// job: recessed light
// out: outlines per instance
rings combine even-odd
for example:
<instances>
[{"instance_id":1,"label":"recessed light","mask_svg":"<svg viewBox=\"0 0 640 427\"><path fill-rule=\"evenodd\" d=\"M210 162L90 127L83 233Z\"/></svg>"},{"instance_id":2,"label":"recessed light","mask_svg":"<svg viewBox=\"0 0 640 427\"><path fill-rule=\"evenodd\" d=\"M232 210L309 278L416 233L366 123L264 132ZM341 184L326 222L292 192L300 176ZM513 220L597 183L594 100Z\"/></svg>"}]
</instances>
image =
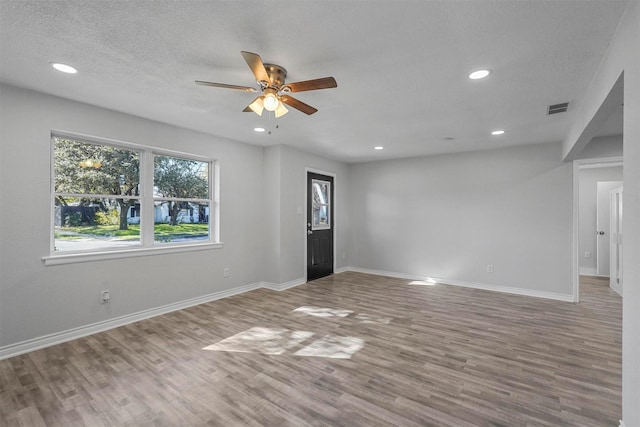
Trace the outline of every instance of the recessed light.
<instances>
[{"instance_id":1,"label":"recessed light","mask_svg":"<svg viewBox=\"0 0 640 427\"><path fill-rule=\"evenodd\" d=\"M496 130L491 132L492 135L501 135L505 133L505 131L503 130Z\"/></svg>"},{"instance_id":2,"label":"recessed light","mask_svg":"<svg viewBox=\"0 0 640 427\"><path fill-rule=\"evenodd\" d=\"M477 70L469 74L469 79L481 79L486 77L490 74L490 70L482 69L481 70Z\"/></svg>"},{"instance_id":3,"label":"recessed light","mask_svg":"<svg viewBox=\"0 0 640 427\"><path fill-rule=\"evenodd\" d=\"M375 146L374 149L377 150L382 150L385 148L382 146Z\"/></svg>"},{"instance_id":4,"label":"recessed light","mask_svg":"<svg viewBox=\"0 0 640 427\"><path fill-rule=\"evenodd\" d=\"M77 71L74 67L64 64L60 63L51 63L52 67L59 71L70 74L74 74L78 72Z\"/></svg>"},{"instance_id":5,"label":"recessed light","mask_svg":"<svg viewBox=\"0 0 640 427\"><path fill-rule=\"evenodd\" d=\"M261 127L257 127L253 129L255 132L265 132L266 129Z\"/></svg>"}]
</instances>

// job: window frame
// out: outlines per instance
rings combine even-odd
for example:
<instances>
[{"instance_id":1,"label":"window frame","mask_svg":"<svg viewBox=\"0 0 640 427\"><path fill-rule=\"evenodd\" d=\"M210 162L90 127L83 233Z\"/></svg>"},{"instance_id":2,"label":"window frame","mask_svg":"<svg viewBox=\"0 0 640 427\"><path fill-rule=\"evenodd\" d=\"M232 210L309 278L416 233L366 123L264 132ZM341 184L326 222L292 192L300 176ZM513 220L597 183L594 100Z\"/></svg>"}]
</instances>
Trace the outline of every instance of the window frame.
<instances>
[{"instance_id":1,"label":"window frame","mask_svg":"<svg viewBox=\"0 0 640 427\"><path fill-rule=\"evenodd\" d=\"M322 185L326 184L327 192L327 199L326 203L319 203L318 206L319 208L323 207L327 207L327 223L325 224L320 223L316 224L315 221L314 210L315 212L315 202L312 202L312 213L311 220L312 224L311 231L322 230L327 230L332 228L331 207L332 200L331 191L331 182L319 179L312 178L312 196L313 198L314 185L318 185L322 189Z\"/></svg>"},{"instance_id":2,"label":"window frame","mask_svg":"<svg viewBox=\"0 0 640 427\"><path fill-rule=\"evenodd\" d=\"M220 241L219 177L219 164L217 160L209 157L152 146L120 141L101 137L83 135L62 131L52 130L50 134L50 196L49 201L50 219L49 234L50 242L49 255L42 257L45 265L52 265L141 256L221 248L224 244ZM140 164L139 176L140 186L139 196L127 198L137 199L141 205L140 220L140 243L126 247L111 248L107 247L90 250L64 251L55 251L55 199L57 194L55 190L55 138L64 138L87 144L112 146L112 147L138 151ZM208 163L208 199L201 199L209 202L209 239L196 242L156 242L154 234L154 158L158 155ZM108 197L115 198L112 194Z\"/></svg>"}]
</instances>

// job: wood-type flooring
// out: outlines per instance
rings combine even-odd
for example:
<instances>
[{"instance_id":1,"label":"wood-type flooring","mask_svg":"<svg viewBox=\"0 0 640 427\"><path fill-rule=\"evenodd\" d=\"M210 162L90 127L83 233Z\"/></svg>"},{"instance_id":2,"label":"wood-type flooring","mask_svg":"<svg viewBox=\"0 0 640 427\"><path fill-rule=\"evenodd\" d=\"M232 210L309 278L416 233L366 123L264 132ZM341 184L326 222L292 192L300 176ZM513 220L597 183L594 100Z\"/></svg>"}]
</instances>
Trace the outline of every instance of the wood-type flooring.
<instances>
[{"instance_id":1,"label":"wood-type flooring","mask_svg":"<svg viewBox=\"0 0 640 427\"><path fill-rule=\"evenodd\" d=\"M586 279L581 282L581 302L577 304L513 295L350 272L330 276L281 292L262 289L185 309L0 361L0 426L364 426L617 426L621 413L621 298L599 279Z\"/></svg>"}]
</instances>

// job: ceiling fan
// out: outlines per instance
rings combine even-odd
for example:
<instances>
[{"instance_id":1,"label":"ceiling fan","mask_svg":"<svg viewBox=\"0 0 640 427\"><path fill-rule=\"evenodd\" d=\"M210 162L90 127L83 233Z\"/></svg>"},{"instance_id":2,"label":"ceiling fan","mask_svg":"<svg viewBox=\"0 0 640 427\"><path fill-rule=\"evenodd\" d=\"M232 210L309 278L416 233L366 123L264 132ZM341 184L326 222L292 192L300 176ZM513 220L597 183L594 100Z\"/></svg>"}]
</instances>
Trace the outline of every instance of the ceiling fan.
<instances>
[{"instance_id":1,"label":"ceiling fan","mask_svg":"<svg viewBox=\"0 0 640 427\"><path fill-rule=\"evenodd\" d=\"M292 83L285 83L287 70L279 65L264 63L258 54L242 51L241 54L251 69L257 81L259 88L201 81L195 81L196 84L237 90L248 92L256 92L260 91L264 94L259 96L242 111L247 112L254 111L257 115L262 115L263 110L273 111L277 118L289 112L284 104L294 108L308 115L315 113L317 109L287 94L291 93L338 87L334 77L328 77Z\"/></svg>"}]
</instances>

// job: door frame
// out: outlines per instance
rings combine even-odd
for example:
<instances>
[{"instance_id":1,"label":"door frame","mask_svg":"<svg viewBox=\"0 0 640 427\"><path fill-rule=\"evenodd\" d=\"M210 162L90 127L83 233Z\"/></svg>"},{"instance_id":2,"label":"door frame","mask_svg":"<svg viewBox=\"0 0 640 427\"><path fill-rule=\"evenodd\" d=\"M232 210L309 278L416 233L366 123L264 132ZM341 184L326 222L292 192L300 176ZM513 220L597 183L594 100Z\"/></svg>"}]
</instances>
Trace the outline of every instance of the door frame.
<instances>
[{"instance_id":1,"label":"door frame","mask_svg":"<svg viewBox=\"0 0 640 427\"><path fill-rule=\"evenodd\" d=\"M617 269L612 268L614 259L610 255L610 280L609 284L611 288L622 297L623 296L624 282L622 274L623 232L623 226L624 218L621 218L621 209L624 211L623 184L609 191L610 201L610 215L611 219L609 228L610 236L614 236L613 231L615 228L615 244L612 238L610 239L610 253L615 253L611 249L615 245L617 250L615 257L616 264L620 265L621 269ZM619 203L615 203L614 195L620 194ZM615 284L612 282L615 278Z\"/></svg>"},{"instance_id":2,"label":"door frame","mask_svg":"<svg viewBox=\"0 0 640 427\"><path fill-rule=\"evenodd\" d=\"M596 232L605 231L607 238L606 250L607 254L605 268L610 274L610 255L612 234L610 233L611 209L611 190L622 186L623 182L621 181L599 181L596 183L597 187L596 198ZM601 250L603 246L600 235L597 235L596 256L596 276L601 277L609 277L609 274L605 275L601 270L602 262L601 258L602 258ZM607 224L606 230L601 226L602 222L601 214L603 209L607 211L605 215ZM606 192L606 206L603 206L604 201L600 197Z\"/></svg>"},{"instance_id":3,"label":"door frame","mask_svg":"<svg viewBox=\"0 0 640 427\"><path fill-rule=\"evenodd\" d=\"M337 255L337 235L336 231L338 227L337 224L338 213L337 205L338 207L337 199L338 189L337 180L337 174L335 173L309 167L304 167L304 196L304 218L303 239L304 255L303 260L304 282L307 283L307 226L306 226L308 214L307 204L308 196L308 188L307 183L308 177L308 173L315 173L331 177L333 178L333 226L332 230L333 236L333 268L334 274L336 273Z\"/></svg>"},{"instance_id":4,"label":"door frame","mask_svg":"<svg viewBox=\"0 0 640 427\"><path fill-rule=\"evenodd\" d=\"M579 303L579 278L580 274L579 265L580 260L579 247L579 187L580 177L579 172L581 169L623 166L623 157L619 156L611 157L587 159L578 159L573 161L573 229L572 266L573 288L573 303Z\"/></svg>"}]
</instances>

